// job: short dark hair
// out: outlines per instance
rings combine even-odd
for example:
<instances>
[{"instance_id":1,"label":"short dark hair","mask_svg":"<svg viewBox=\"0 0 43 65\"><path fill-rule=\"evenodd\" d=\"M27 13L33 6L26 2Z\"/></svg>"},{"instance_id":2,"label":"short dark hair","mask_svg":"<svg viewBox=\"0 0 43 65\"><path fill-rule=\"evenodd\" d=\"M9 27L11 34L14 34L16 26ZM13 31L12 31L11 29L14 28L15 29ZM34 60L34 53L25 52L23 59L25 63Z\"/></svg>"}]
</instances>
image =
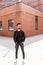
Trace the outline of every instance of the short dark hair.
<instances>
[{"instance_id":1,"label":"short dark hair","mask_svg":"<svg viewBox=\"0 0 43 65\"><path fill-rule=\"evenodd\" d=\"M22 23L17 23L16 26L20 25Z\"/></svg>"}]
</instances>

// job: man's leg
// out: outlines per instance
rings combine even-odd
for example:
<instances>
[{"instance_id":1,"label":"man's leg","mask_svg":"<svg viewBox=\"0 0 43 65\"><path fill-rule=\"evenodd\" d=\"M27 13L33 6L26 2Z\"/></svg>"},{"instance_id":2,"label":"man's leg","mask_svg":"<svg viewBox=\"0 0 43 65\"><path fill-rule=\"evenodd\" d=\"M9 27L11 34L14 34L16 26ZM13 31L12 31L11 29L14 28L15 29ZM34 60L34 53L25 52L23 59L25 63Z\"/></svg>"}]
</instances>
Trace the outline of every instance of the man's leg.
<instances>
[{"instance_id":1,"label":"man's leg","mask_svg":"<svg viewBox=\"0 0 43 65\"><path fill-rule=\"evenodd\" d=\"M18 53L19 44L17 42L16 47L16 59L19 58L17 57Z\"/></svg>"},{"instance_id":2,"label":"man's leg","mask_svg":"<svg viewBox=\"0 0 43 65\"><path fill-rule=\"evenodd\" d=\"M24 44L22 43L20 43L21 48L23 56L23 59L25 59L24 47Z\"/></svg>"}]
</instances>

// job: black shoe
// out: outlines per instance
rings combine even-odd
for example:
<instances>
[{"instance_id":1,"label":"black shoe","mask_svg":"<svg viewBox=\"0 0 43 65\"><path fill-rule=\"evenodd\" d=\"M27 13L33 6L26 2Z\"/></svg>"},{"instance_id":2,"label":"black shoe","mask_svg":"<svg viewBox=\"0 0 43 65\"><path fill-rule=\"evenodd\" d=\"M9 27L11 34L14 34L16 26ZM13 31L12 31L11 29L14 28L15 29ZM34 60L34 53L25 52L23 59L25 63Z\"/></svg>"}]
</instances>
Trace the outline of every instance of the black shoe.
<instances>
[{"instance_id":1,"label":"black shoe","mask_svg":"<svg viewBox=\"0 0 43 65\"><path fill-rule=\"evenodd\" d=\"M25 57L22 58L25 59Z\"/></svg>"}]
</instances>

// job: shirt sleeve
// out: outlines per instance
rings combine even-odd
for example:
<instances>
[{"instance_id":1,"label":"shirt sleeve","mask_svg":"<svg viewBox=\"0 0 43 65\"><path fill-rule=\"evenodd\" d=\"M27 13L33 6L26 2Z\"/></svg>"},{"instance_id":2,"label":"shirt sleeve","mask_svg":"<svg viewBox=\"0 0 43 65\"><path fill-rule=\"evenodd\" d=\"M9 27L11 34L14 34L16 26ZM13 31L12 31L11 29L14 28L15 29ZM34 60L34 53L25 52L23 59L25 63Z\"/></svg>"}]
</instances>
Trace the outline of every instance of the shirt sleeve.
<instances>
[{"instance_id":1,"label":"shirt sleeve","mask_svg":"<svg viewBox=\"0 0 43 65\"><path fill-rule=\"evenodd\" d=\"M13 35L14 42L16 43L16 30Z\"/></svg>"},{"instance_id":2,"label":"shirt sleeve","mask_svg":"<svg viewBox=\"0 0 43 65\"><path fill-rule=\"evenodd\" d=\"M23 30L23 36L22 34L23 42L25 41L25 34Z\"/></svg>"}]
</instances>

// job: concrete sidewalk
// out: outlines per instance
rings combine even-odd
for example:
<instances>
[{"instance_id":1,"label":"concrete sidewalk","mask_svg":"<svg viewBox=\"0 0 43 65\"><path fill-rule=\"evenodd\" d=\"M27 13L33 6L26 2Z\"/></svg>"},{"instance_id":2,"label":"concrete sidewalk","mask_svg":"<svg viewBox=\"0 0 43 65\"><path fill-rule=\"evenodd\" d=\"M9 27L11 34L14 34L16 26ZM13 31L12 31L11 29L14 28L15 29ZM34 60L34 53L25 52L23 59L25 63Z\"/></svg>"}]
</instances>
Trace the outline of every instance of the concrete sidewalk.
<instances>
[{"instance_id":1,"label":"concrete sidewalk","mask_svg":"<svg viewBox=\"0 0 43 65\"><path fill-rule=\"evenodd\" d=\"M34 36L26 38L26 39L24 43L25 47L24 46L25 52L25 58L26 56L25 60L25 64L24 63L22 59L22 54L21 49L19 49L18 54L18 59L17 63L14 63L15 59L15 44L13 40L13 38L5 37L0 36L0 65L38 65L43 65L43 35L36 35L38 36ZM20 47L19 46L19 48L20 48Z\"/></svg>"}]
</instances>

